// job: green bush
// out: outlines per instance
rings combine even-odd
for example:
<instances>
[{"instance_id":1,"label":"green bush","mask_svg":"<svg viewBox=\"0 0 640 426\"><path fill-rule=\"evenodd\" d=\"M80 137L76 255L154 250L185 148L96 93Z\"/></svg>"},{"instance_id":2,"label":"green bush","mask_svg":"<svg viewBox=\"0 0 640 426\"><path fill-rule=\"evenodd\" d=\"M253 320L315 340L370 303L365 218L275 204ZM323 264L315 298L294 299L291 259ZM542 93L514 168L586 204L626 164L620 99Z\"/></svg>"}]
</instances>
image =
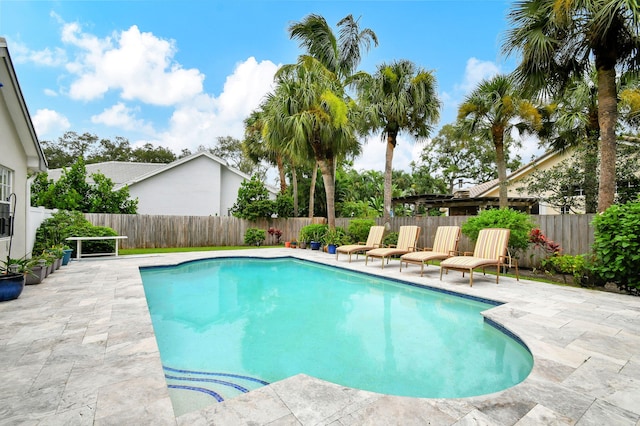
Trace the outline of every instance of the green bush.
<instances>
[{"instance_id":1,"label":"green bush","mask_svg":"<svg viewBox=\"0 0 640 426\"><path fill-rule=\"evenodd\" d=\"M397 245L399 234L398 232L391 232L384 237L383 242L383 246L387 247L391 245Z\"/></svg>"},{"instance_id":2,"label":"green bush","mask_svg":"<svg viewBox=\"0 0 640 426\"><path fill-rule=\"evenodd\" d=\"M574 284L578 285L582 284L583 278L589 275L587 268L586 255L558 255L556 256L551 256L541 261L542 266L547 272L572 275L573 277Z\"/></svg>"},{"instance_id":3,"label":"green bush","mask_svg":"<svg viewBox=\"0 0 640 426\"><path fill-rule=\"evenodd\" d=\"M324 224L311 224L302 227L299 236L299 241L310 242L312 241L317 242L322 242L323 238L326 233L328 229L328 225Z\"/></svg>"},{"instance_id":4,"label":"green bush","mask_svg":"<svg viewBox=\"0 0 640 426\"><path fill-rule=\"evenodd\" d=\"M345 243L348 239L347 234L343 228L337 226L333 231L327 227L327 231L325 233L322 238L322 243L327 244L340 245Z\"/></svg>"},{"instance_id":5,"label":"green bush","mask_svg":"<svg viewBox=\"0 0 640 426\"><path fill-rule=\"evenodd\" d=\"M496 209L484 210L480 214L469 219L466 223L462 225L461 232L475 242L481 229L490 228L506 228L510 229L509 249L512 256L517 257L519 251L527 249L530 243L530 234L535 225L527 214L508 208L504 209Z\"/></svg>"},{"instance_id":6,"label":"green bush","mask_svg":"<svg viewBox=\"0 0 640 426\"><path fill-rule=\"evenodd\" d=\"M596 216L593 222L595 238L593 246L594 256L593 270L603 281L615 283L621 288L634 291L640 289L640 201L621 205L613 205L601 214Z\"/></svg>"},{"instance_id":7,"label":"green bush","mask_svg":"<svg viewBox=\"0 0 640 426\"><path fill-rule=\"evenodd\" d=\"M279 193L274 203L275 212L279 218L289 218L294 216L294 203L292 195Z\"/></svg>"},{"instance_id":8,"label":"green bush","mask_svg":"<svg viewBox=\"0 0 640 426\"><path fill-rule=\"evenodd\" d=\"M77 236L114 236L118 233L109 227L98 227L91 224L84 216L81 212L61 210L55 213L49 218L43 221L37 230L32 254L37 255L55 246L69 246L75 250L75 243L71 243L65 238ZM108 241L87 241L83 242L83 253L106 253L113 252L115 248L115 241Z\"/></svg>"},{"instance_id":9,"label":"green bush","mask_svg":"<svg viewBox=\"0 0 640 426\"><path fill-rule=\"evenodd\" d=\"M375 226L375 221L371 219L354 219L350 221L348 227L348 231L347 233L351 239L351 241L358 242L364 242L367 240L371 226Z\"/></svg>"},{"instance_id":10,"label":"green bush","mask_svg":"<svg viewBox=\"0 0 640 426\"><path fill-rule=\"evenodd\" d=\"M261 229L255 228L248 228L245 233L244 239L244 243L248 245L255 245L259 246L266 238L266 231Z\"/></svg>"}]
</instances>

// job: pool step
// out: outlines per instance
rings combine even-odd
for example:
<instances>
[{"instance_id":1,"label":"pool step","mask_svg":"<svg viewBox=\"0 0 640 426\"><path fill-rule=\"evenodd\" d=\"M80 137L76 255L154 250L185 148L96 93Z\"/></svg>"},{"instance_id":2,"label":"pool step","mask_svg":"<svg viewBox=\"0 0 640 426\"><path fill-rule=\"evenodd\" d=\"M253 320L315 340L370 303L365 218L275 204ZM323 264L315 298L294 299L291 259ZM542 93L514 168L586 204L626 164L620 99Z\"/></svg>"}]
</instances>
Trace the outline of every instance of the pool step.
<instances>
[{"instance_id":1,"label":"pool step","mask_svg":"<svg viewBox=\"0 0 640 426\"><path fill-rule=\"evenodd\" d=\"M179 369L174 368L163 365L166 381L171 394L183 393L179 391L196 392L206 395L218 402L235 397L242 394L269 384L268 382L260 379L244 375L216 372L199 371Z\"/></svg>"}]
</instances>

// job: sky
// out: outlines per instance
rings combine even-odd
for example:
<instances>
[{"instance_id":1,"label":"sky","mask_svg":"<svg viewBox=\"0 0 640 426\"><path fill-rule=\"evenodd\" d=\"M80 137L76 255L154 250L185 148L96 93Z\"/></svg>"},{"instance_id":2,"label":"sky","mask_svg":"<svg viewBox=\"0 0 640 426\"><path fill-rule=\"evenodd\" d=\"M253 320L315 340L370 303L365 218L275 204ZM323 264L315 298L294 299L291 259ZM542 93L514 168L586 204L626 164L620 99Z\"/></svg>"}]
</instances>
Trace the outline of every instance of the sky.
<instances>
[{"instance_id":1,"label":"sky","mask_svg":"<svg viewBox=\"0 0 640 426\"><path fill-rule=\"evenodd\" d=\"M469 92L483 79L512 71L518 58L505 58L501 53L501 44L508 26L506 18L511 2L499 0L409 0L345 1L199 0L166 0L102 1L60 0L56 1L0 0L0 36L6 38L12 60L39 140L56 141L65 131L90 132L101 138L126 137L135 147L147 143L168 148L177 154L185 147L193 151L200 145L214 146L219 136L243 137L243 121L272 88L273 76L280 65L294 63L302 51L295 41L289 39L288 27L311 13L322 15L335 31L338 20L350 14L359 20L360 28L369 28L377 34L379 45L364 53L359 69L373 73L379 64L405 59L435 74L439 96L443 105L440 121L431 136L443 125L455 121L458 106ZM353 162L357 170L384 170L385 145L377 134L363 140L363 154ZM418 161L426 141L417 141L401 133L394 155L394 169L410 170L410 161ZM535 143L527 143L521 152L524 162L539 152Z\"/></svg>"}]
</instances>

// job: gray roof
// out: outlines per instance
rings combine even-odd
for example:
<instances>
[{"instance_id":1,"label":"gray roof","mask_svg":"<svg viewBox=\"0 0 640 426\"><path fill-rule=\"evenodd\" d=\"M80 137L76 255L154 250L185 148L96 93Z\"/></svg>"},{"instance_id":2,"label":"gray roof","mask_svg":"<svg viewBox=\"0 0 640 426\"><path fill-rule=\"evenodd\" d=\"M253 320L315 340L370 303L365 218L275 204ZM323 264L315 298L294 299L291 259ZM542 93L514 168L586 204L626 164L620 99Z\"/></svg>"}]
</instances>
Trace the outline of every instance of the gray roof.
<instances>
[{"instance_id":1,"label":"gray roof","mask_svg":"<svg viewBox=\"0 0 640 426\"><path fill-rule=\"evenodd\" d=\"M165 168L168 164L158 163L146 163L130 162L111 161L102 163L86 164L87 177L98 172L104 175L113 181L116 186L132 180L139 176ZM56 181L61 177L63 169L49 169L48 174L49 178Z\"/></svg>"}]
</instances>

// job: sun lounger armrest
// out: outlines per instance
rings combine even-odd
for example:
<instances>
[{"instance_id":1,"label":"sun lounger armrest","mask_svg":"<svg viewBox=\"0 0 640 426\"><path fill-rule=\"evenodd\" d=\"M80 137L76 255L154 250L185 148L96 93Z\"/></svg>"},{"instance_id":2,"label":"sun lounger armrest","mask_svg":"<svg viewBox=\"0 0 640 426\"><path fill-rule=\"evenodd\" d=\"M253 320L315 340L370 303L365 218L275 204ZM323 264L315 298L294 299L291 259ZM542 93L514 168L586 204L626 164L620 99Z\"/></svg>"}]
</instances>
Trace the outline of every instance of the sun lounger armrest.
<instances>
[{"instance_id":1,"label":"sun lounger armrest","mask_svg":"<svg viewBox=\"0 0 640 426\"><path fill-rule=\"evenodd\" d=\"M466 256L472 256L473 254L473 252L471 252L465 251L463 255Z\"/></svg>"},{"instance_id":2,"label":"sun lounger armrest","mask_svg":"<svg viewBox=\"0 0 640 426\"><path fill-rule=\"evenodd\" d=\"M453 257L454 256L459 256L460 254L460 252L455 250L450 250L449 252L449 256Z\"/></svg>"}]
</instances>

